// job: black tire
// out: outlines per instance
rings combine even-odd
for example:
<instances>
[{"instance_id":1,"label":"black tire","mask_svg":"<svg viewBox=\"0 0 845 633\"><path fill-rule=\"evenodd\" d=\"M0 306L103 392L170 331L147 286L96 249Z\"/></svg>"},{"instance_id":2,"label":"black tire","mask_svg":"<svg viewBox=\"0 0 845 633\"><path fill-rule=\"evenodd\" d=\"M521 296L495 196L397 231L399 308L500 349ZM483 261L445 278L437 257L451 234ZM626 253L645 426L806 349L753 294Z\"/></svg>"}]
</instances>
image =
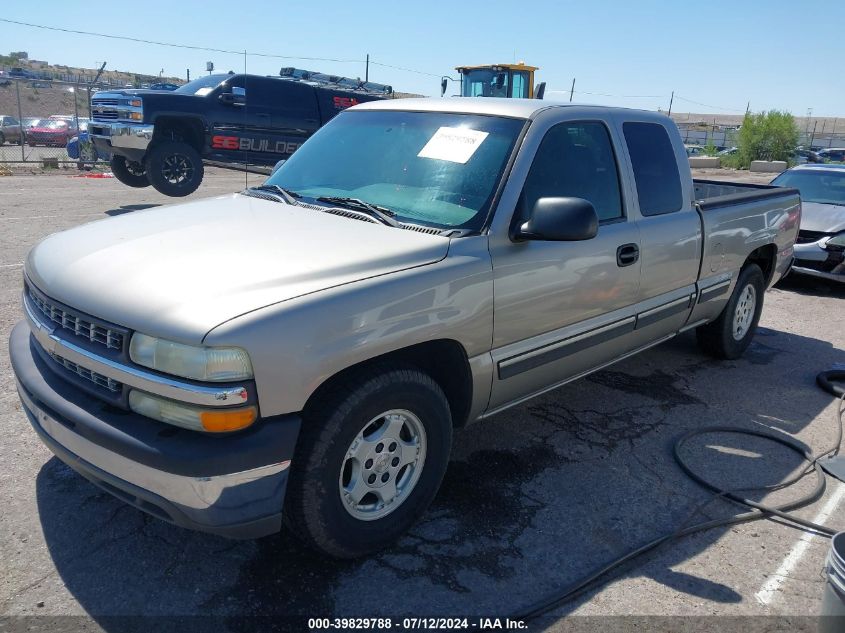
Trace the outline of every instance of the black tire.
<instances>
[{"instance_id":1,"label":"black tire","mask_svg":"<svg viewBox=\"0 0 845 633\"><path fill-rule=\"evenodd\" d=\"M113 156L110 161L111 170L117 180L126 185L136 188L150 187L150 183L143 168L139 163L132 161L128 161L122 156Z\"/></svg>"},{"instance_id":2,"label":"black tire","mask_svg":"<svg viewBox=\"0 0 845 633\"><path fill-rule=\"evenodd\" d=\"M451 448L452 422L448 403L442 390L430 376L412 367L392 365L380 365L342 379L327 392L319 395L315 406L305 411L287 488L284 514L286 526L313 549L337 558L353 558L370 554L387 546L409 528L424 512L436 495L447 467ZM387 515L367 520L354 516L341 497L341 487L349 464L348 453L355 449L353 442L371 421L392 410L404 410L413 414L424 429L425 453L416 482ZM376 507L381 503L373 496ZM401 470L395 480L401 481Z\"/></svg>"},{"instance_id":3,"label":"black tire","mask_svg":"<svg viewBox=\"0 0 845 633\"><path fill-rule=\"evenodd\" d=\"M145 161L145 166L148 179L154 188L162 194L175 197L187 196L195 191L203 180L204 170L200 154L192 147L183 141L166 141L154 145L148 152Z\"/></svg>"},{"instance_id":4,"label":"black tire","mask_svg":"<svg viewBox=\"0 0 845 633\"><path fill-rule=\"evenodd\" d=\"M696 329L698 343L705 352L715 357L723 359L735 359L741 356L752 340L756 331L763 305L765 286L765 278L759 266L755 264L749 264L741 270L733 292L727 304L717 319ZM736 325L737 315L743 312L751 318L750 323L745 327ZM753 309L749 304L747 290L753 292L754 300ZM734 334L743 332L739 337Z\"/></svg>"},{"instance_id":5,"label":"black tire","mask_svg":"<svg viewBox=\"0 0 845 633\"><path fill-rule=\"evenodd\" d=\"M0 132L0 146L4 145L5 141L5 137L4 133Z\"/></svg>"}]
</instances>

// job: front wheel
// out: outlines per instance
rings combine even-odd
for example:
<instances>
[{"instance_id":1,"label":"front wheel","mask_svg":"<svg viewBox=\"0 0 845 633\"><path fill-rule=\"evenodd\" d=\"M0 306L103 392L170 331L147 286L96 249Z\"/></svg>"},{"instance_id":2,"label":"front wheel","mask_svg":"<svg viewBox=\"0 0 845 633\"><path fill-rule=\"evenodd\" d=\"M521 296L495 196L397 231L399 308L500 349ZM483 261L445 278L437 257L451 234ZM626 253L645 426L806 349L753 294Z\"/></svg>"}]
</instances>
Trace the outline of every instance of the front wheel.
<instances>
[{"instance_id":1,"label":"front wheel","mask_svg":"<svg viewBox=\"0 0 845 633\"><path fill-rule=\"evenodd\" d=\"M451 445L452 423L448 403L442 390L432 378L415 368L386 365L343 381L329 393L323 394L314 408L305 412L288 485L284 520L294 533L315 549L334 557L351 558L366 555L385 547L407 530L423 513L435 496L447 467Z\"/></svg>"},{"instance_id":2,"label":"front wheel","mask_svg":"<svg viewBox=\"0 0 845 633\"><path fill-rule=\"evenodd\" d=\"M167 141L155 145L149 150L145 163L146 172L149 181L156 190L165 195L176 197L186 196L194 192L201 183L204 173L204 169L200 155L194 148L182 141Z\"/></svg>"},{"instance_id":3,"label":"front wheel","mask_svg":"<svg viewBox=\"0 0 845 633\"><path fill-rule=\"evenodd\" d=\"M111 170L117 180L130 187L139 188L148 187L150 183L143 168L139 163L132 161L128 161L122 156L113 156L110 161Z\"/></svg>"},{"instance_id":4,"label":"front wheel","mask_svg":"<svg viewBox=\"0 0 845 633\"><path fill-rule=\"evenodd\" d=\"M727 359L735 359L740 357L753 339L762 310L765 287L765 279L759 265L749 264L741 270L733 292L727 304L718 318L712 322L699 327L696 331L699 344L705 352L718 358Z\"/></svg>"}]
</instances>

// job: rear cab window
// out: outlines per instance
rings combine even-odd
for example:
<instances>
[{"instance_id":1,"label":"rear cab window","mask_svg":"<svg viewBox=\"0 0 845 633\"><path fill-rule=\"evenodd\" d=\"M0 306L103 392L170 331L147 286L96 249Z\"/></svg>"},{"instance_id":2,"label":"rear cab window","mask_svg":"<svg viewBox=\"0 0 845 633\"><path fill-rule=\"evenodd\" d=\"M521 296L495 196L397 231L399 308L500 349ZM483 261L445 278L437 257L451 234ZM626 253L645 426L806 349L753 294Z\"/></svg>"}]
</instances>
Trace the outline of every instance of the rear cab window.
<instances>
[{"instance_id":1,"label":"rear cab window","mask_svg":"<svg viewBox=\"0 0 845 633\"><path fill-rule=\"evenodd\" d=\"M666 128L658 123L630 122L623 123L623 131L631 162L638 195L640 212L644 216L660 215L679 211L683 206L683 197L680 177L674 150Z\"/></svg>"}]
</instances>

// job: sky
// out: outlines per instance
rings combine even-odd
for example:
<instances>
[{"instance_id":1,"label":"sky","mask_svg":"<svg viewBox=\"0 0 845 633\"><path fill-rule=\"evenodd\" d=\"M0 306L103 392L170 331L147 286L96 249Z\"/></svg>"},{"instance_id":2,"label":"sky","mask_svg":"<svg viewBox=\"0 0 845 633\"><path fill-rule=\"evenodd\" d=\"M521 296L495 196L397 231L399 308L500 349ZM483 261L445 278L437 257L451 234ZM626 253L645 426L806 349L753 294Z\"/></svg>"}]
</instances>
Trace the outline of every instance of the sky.
<instances>
[{"instance_id":1,"label":"sky","mask_svg":"<svg viewBox=\"0 0 845 633\"><path fill-rule=\"evenodd\" d=\"M439 97L441 75L456 76L454 66L521 61L540 67L536 80L547 82L546 99L567 100L574 77L576 102L666 110L674 90L673 112L742 114L749 103L752 111L779 109L801 116L845 116L845 88L839 44L845 39L845 1L735 0L688 1L618 0L505 2L466 0L412 2L403 0L293 2L246 0L240 3L186 0L146 0L137 6L136 17L115 5L101 13L88 2L40 0L36 9L23 3L5 3L1 18L35 24L248 53L235 54L179 48L52 31L0 22L0 52L26 50L32 58L91 69L106 60L109 69L184 77L188 68L193 78L205 73L206 61L213 61L217 70L276 75L282 65L363 78L367 53L371 58L369 80L392 85L395 90Z\"/></svg>"}]
</instances>

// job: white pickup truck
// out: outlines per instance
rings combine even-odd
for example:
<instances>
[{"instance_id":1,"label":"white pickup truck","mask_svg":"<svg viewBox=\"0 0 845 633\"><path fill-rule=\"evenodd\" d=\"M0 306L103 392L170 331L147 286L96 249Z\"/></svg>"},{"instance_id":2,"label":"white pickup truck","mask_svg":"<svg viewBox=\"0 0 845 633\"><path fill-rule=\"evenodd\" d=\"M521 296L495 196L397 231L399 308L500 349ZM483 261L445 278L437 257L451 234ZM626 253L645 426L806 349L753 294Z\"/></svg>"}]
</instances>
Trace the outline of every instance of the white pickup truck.
<instances>
[{"instance_id":1,"label":"white pickup truck","mask_svg":"<svg viewBox=\"0 0 845 633\"><path fill-rule=\"evenodd\" d=\"M58 456L90 480L140 509L182 526L238 537L255 537L279 531L283 520L309 544L336 557L356 557L385 546L407 529L433 500L448 465L453 428L485 418L693 328L705 350L725 359L740 356L754 336L766 289L788 272L801 214L797 190L764 186L740 188L692 180L683 143L671 119L651 112L512 99L424 99L373 102L344 111L307 141L264 185L231 195L124 215L51 235L31 251L24 266L24 320L11 332L10 353L23 406L35 431Z\"/></svg>"}]
</instances>

